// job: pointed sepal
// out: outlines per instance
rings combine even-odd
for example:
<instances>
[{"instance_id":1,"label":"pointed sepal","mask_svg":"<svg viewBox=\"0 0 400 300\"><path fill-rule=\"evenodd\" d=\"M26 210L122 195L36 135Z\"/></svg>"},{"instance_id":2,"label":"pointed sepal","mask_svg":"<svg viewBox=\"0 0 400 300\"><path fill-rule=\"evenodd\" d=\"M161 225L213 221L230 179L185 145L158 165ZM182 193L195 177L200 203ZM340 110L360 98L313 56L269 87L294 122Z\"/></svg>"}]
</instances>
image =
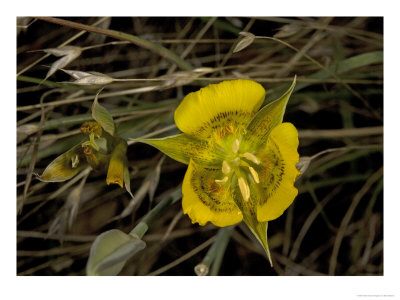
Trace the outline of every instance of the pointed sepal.
<instances>
[{"instance_id":1,"label":"pointed sepal","mask_svg":"<svg viewBox=\"0 0 400 300\"><path fill-rule=\"evenodd\" d=\"M258 148L258 146L264 144L268 138L270 133L273 128L282 123L286 107L292 93L294 89L296 82L296 76L295 76L291 85L289 88L281 97L266 105L259 111L257 113L251 121L247 128L247 133L244 137L242 144L247 147L246 151Z\"/></svg>"},{"instance_id":2,"label":"pointed sepal","mask_svg":"<svg viewBox=\"0 0 400 300\"><path fill-rule=\"evenodd\" d=\"M107 110L106 108L99 104L98 99L99 91L96 95L91 109L92 111L92 115L93 119L97 121L104 130L112 136L114 136L115 130L115 125L113 119L111 115Z\"/></svg>"},{"instance_id":3,"label":"pointed sepal","mask_svg":"<svg viewBox=\"0 0 400 300\"><path fill-rule=\"evenodd\" d=\"M48 165L40 177L38 175L38 179L45 182L62 182L67 180L73 177L81 171L88 166L81 144L78 144L66 152L62 154L55 159Z\"/></svg>"},{"instance_id":4,"label":"pointed sepal","mask_svg":"<svg viewBox=\"0 0 400 300\"><path fill-rule=\"evenodd\" d=\"M155 139L134 139L137 141L145 143L155 147L173 159L185 164L189 164L191 157L196 163L210 167L219 167L222 163L224 154L218 145L208 143L194 138L186 134L178 134L170 137Z\"/></svg>"}]
</instances>

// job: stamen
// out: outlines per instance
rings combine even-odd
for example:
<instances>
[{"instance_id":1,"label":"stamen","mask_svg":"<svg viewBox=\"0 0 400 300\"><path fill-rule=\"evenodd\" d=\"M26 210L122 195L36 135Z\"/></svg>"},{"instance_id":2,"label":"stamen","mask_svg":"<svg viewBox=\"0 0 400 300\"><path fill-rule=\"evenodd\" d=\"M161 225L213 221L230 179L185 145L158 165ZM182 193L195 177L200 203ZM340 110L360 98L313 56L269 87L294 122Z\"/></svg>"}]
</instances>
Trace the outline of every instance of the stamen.
<instances>
[{"instance_id":1,"label":"stamen","mask_svg":"<svg viewBox=\"0 0 400 300\"><path fill-rule=\"evenodd\" d=\"M216 183L222 185L226 183L228 179L228 178L226 175L224 178L220 180L218 179L215 180Z\"/></svg>"},{"instance_id":2,"label":"stamen","mask_svg":"<svg viewBox=\"0 0 400 300\"><path fill-rule=\"evenodd\" d=\"M250 172L254 180L258 185L259 181L260 183L258 174L253 167L249 167Z\"/></svg>"},{"instance_id":3,"label":"stamen","mask_svg":"<svg viewBox=\"0 0 400 300\"><path fill-rule=\"evenodd\" d=\"M234 154L238 154L237 153L239 149L240 143L238 139L236 139L232 145L232 150Z\"/></svg>"},{"instance_id":4,"label":"stamen","mask_svg":"<svg viewBox=\"0 0 400 300\"><path fill-rule=\"evenodd\" d=\"M228 174L231 172L231 168L229 164L228 165L227 161L224 160L222 164L222 172L227 175Z\"/></svg>"},{"instance_id":5,"label":"stamen","mask_svg":"<svg viewBox=\"0 0 400 300\"><path fill-rule=\"evenodd\" d=\"M89 135L90 140L83 143L82 142L82 147L89 146L90 146L96 150L97 151L99 151L99 148L95 141L95 135L92 131Z\"/></svg>"},{"instance_id":6,"label":"stamen","mask_svg":"<svg viewBox=\"0 0 400 300\"><path fill-rule=\"evenodd\" d=\"M240 189L243 199L247 202L249 200L250 196L250 190L248 184L244 178L242 177L241 176L238 180L239 189Z\"/></svg>"},{"instance_id":7,"label":"stamen","mask_svg":"<svg viewBox=\"0 0 400 300\"><path fill-rule=\"evenodd\" d=\"M83 145L84 151L84 153L86 157L88 163L93 167L97 167L97 166L99 163L99 161L96 156L93 152L91 148L85 145L84 147Z\"/></svg>"},{"instance_id":8,"label":"stamen","mask_svg":"<svg viewBox=\"0 0 400 300\"><path fill-rule=\"evenodd\" d=\"M72 157L71 160L72 164L72 168L76 168L78 166L79 162L79 157L80 156L76 155Z\"/></svg>"},{"instance_id":9,"label":"stamen","mask_svg":"<svg viewBox=\"0 0 400 300\"><path fill-rule=\"evenodd\" d=\"M257 165L261 164L260 163L260 161L254 154L247 152L243 154L243 157L250 161L251 161Z\"/></svg>"}]
</instances>

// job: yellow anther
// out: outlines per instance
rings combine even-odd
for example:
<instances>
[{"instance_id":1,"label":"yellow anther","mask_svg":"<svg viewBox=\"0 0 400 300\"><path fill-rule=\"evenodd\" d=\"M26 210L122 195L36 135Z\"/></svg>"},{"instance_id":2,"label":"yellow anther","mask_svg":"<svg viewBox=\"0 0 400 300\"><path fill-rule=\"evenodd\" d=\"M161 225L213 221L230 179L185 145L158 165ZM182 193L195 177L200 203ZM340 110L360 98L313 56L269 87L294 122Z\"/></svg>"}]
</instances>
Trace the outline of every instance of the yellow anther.
<instances>
[{"instance_id":1,"label":"yellow anther","mask_svg":"<svg viewBox=\"0 0 400 300\"><path fill-rule=\"evenodd\" d=\"M78 166L79 162L79 157L80 156L76 155L72 157L71 160L72 164L72 168L76 168Z\"/></svg>"},{"instance_id":2,"label":"yellow anther","mask_svg":"<svg viewBox=\"0 0 400 300\"><path fill-rule=\"evenodd\" d=\"M248 160L251 161L257 165L261 164L260 163L260 161L254 154L247 152L242 155L242 156Z\"/></svg>"},{"instance_id":3,"label":"yellow anther","mask_svg":"<svg viewBox=\"0 0 400 300\"><path fill-rule=\"evenodd\" d=\"M238 180L239 189L240 189L243 199L247 202L249 200L250 196L250 190L247 181L242 177L241 176Z\"/></svg>"},{"instance_id":4,"label":"yellow anther","mask_svg":"<svg viewBox=\"0 0 400 300\"><path fill-rule=\"evenodd\" d=\"M80 129L83 134L88 134L93 133L98 137L100 137L102 134L102 127L97 122L93 121L86 121L88 122L84 122L81 126Z\"/></svg>"},{"instance_id":5,"label":"yellow anther","mask_svg":"<svg viewBox=\"0 0 400 300\"><path fill-rule=\"evenodd\" d=\"M260 183L258 174L253 167L249 167L250 172L254 180L258 185L259 181Z\"/></svg>"},{"instance_id":6,"label":"yellow anther","mask_svg":"<svg viewBox=\"0 0 400 300\"><path fill-rule=\"evenodd\" d=\"M84 151L84 153L86 157L88 163L93 167L97 167L99 163L99 161L95 154L93 152L91 148L85 145L84 147L83 145Z\"/></svg>"},{"instance_id":7,"label":"yellow anther","mask_svg":"<svg viewBox=\"0 0 400 300\"><path fill-rule=\"evenodd\" d=\"M232 150L235 155L237 153L239 149L240 143L238 139L237 139L233 142L232 146Z\"/></svg>"},{"instance_id":8,"label":"yellow anther","mask_svg":"<svg viewBox=\"0 0 400 300\"><path fill-rule=\"evenodd\" d=\"M228 178L226 175L224 178L220 180L218 179L215 180L216 183L222 185L226 183L228 179Z\"/></svg>"},{"instance_id":9,"label":"yellow anther","mask_svg":"<svg viewBox=\"0 0 400 300\"><path fill-rule=\"evenodd\" d=\"M231 168L230 166L227 162L227 161L224 160L222 164L222 172L225 174L229 174L231 172Z\"/></svg>"}]
</instances>

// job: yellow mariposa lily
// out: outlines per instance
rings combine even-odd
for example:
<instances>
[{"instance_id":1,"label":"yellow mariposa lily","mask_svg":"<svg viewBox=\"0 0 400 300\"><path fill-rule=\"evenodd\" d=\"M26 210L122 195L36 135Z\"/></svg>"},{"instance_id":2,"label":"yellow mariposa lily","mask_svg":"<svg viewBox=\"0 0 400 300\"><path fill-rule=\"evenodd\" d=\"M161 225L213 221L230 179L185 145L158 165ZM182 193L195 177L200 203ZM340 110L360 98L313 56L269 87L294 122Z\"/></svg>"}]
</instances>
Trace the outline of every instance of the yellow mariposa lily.
<instances>
[{"instance_id":1,"label":"yellow mariposa lily","mask_svg":"<svg viewBox=\"0 0 400 300\"><path fill-rule=\"evenodd\" d=\"M259 83L249 80L239 79L210 85L186 96L175 111L175 124L184 133L160 139L140 139L140 141L154 146L172 158L188 165L182 188L182 204L184 213L188 215L193 223L204 225L208 222L221 227L232 225L244 221L263 246L271 263L267 240L267 222L278 218L290 206L298 192L293 184L300 173L295 166L299 162L298 145L298 134L296 128L290 123L282 123L283 116L287 103L295 85L295 79L289 89L283 96L260 109L265 97L265 90Z\"/></svg>"},{"instance_id":2,"label":"yellow mariposa lily","mask_svg":"<svg viewBox=\"0 0 400 300\"><path fill-rule=\"evenodd\" d=\"M130 189L130 178L126 155L128 143L116 133L114 121L112 117L106 109L97 102L98 93L92 106L92 116L96 121L88 121L82 124L80 128L81 132L84 136L84 140L80 143L58 157L49 164L41 175L37 177L39 180L47 182L62 182L70 179L89 166L94 170L107 170L106 184L118 184L121 188L125 187L133 199L133 196Z\"/></svg>"}]
</instances>

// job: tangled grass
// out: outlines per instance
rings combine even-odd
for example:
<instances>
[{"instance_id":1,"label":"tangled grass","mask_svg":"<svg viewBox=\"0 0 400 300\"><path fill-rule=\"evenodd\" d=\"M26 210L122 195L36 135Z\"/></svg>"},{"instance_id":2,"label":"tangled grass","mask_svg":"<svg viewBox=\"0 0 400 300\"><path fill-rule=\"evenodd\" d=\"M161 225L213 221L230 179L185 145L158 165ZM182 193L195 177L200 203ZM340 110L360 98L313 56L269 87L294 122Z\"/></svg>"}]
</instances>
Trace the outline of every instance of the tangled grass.
<instances>
[{"instance_id":1,"label":"tangled grass","mask_svg":"<svg viewBox=\"0 0 400 300\"><path fill-rule=\"evenodd\" d=\"M186 168L147 145L129 142L128 155L134 201L124 189L106 185L104 173L84 172L65 183L44 183L35 179L34 173L41 173L51 160L80 142L79 125L91 119L90 108L98 88L90 85L71 85L71 77L60 69L100 73L116 79L102 90L99 99L114 117L120 135L126 139L141 137L160 137L178 133L173 120L173 113L183 96L209 83L238 78L249 78L261 83L267 90L266 103L276 98L288 87L295 73L298 82L284 117L299 129L299 155L311 159L307 170L297 183L299 194L294 203L281 218L269 223L268 233L274 268L270 267L261 247L244 226L237 225L226 248L217 249L219 264L212 274L229 275L383 275L383 18L352 18L327 17L293 18L264 17L250 18L149 18L92 18L18 18L17 66L17 275L84 275L90 247L96 236L107 230L116 228L128 233L152 207L168 194L174 195L177 199L153 224L144 239L148 246L128 261L120 275L195 275L194 268L201 263L215 240L218 229L210 224L202 227L193 224L182 212L178 193ZM233 51L244 37L239 32L250 32L258 37L237 53ZM67 46L79 47L78 53L55 57L52 49Z\"/></svg>"}]
</instances>

